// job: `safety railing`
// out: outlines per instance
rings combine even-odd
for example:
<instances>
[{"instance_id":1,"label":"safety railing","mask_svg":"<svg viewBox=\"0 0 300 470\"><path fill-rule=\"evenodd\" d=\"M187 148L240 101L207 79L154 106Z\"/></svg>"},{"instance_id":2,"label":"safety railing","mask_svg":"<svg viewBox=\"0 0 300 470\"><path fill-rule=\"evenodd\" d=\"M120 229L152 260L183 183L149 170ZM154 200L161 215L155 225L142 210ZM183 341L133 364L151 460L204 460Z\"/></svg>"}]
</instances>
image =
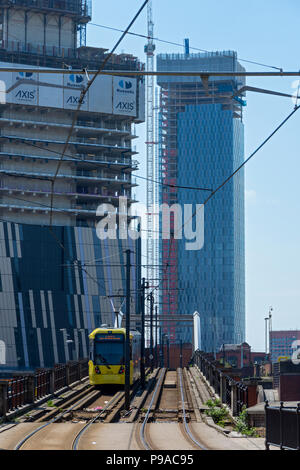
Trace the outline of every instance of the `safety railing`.
<instances>
[{"instance_id":1,"label":"safety railing","mask_svg":"<svg viewBox=\"0 0 300 470\"><path fill-rule=\"evenodd\" d=\"M88 376L88 360L84 359L79 361L63 364L56 365L51 369L37 369L34 373L23 376L19 376L8 379L0 379L0 418L5 418L9 412L15 411L20 409L26 405L31 404L45 397L50 396L59 390L72 384Z\"/></svg>"},{"instance_id":2,"label":"safety railing","mask_svg":"<svg viewBox=\"0 0 300 470\"><path fill-rule=\"evenodd\" d=\"M282 450L300 450L300 403L297 404L297 407L285 407L283 402L281 402L279 407L270 406L267 400L265 406L265 414L266 436L265 444L268 451L271 445L278 447Z\"/></svg>"},{"instance_id":3,"label":"safety railing","mask_svg":"<svg viewBox=\"0 0 300 470\"><path fill-rule=\"evenodd\" d=\"M242 383L235 380L223 372L222 369L217 367L213 359L210 355L200 351L196 351L193 356L193 363L196 365L213 389L215 394L219 396L222 403L228 406L233 416L237 416L242 411L244 406L248 407L248 387Z\"/></svg>"},{"instance_id":4,"label":"safety railing","mask_svg":"<svg viewBox=\"0 0 300 470\"><path fill-rule=\"evenodd\" d=\"M28 388L28 377L23 377L21 378L16 378L7 382L7 398L8 406L10 410L15 410L23 405L27 402Z\"/></svg>"},{"instance_id":5,"label":"safety railing","mask_svg":"<svg viewBox=\"0 0 300 470\"><path fill-rule=\"evenodd\" d=\"M51 390L51 371L47 370L41 370L36 372L35 379L35 399L40 399L47 395L49 395Z\"/></svg>"}]
</instances>

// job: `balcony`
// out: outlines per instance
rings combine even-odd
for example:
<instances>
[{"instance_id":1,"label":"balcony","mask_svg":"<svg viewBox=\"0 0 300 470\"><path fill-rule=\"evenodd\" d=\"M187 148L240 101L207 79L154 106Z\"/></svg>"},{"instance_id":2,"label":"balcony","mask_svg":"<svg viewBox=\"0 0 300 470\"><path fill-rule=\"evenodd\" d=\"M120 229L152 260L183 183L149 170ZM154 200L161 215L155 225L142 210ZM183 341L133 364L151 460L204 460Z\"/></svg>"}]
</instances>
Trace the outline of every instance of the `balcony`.
<instances>
[{"instance_id":1,"label":"balcony","mask_svg":"<svg viewBox=\"0 0 300 470\"><path fill-rule=\"evenodd\" d=\"M27 205L16 204L0 203L0 209L5 209L11 212L14 211L35 213L50 214L50 205L45 207L40 206L36 205L36 206L29 202L28 201ZM54 213L61 213L66 214L72 216L76 216L81 215L94 219L97 217L96 212L98 205L95 205L95 208L89 210L79 206L74 207L70 208L53 208L52 211ZM120 213L116 207L115 212L108 212L104 215L114 215L118 217L121 216L133 219L137 216L132 216L126 213Z\"/></svg>"},{"instance_id":2,"label":"balcony","mask_svg":"<svg viewBox=\"0 0 300 470\"><path fill-rule=\"evenodd\" d=\"M64 161L73 162L80 165L85 163L90 164L94 166L98 166L103 165L104 167L125 169L123 171L134 171L138 170L139 162L130 158L122 157L121 156L117 158L116 157L104 156L81 154L76 154L76 158L72 158L68 156L64 156ZM23 159L44 160L58 160L62 159L59 156L55 157L51 152L48 156L34 155L30 155L4 152L0 152L0 157L17 158Z\"/></svg>"},{"instance_id":3,"label":"balcony","mask_svg":"<svg viewBox=\"0 0 300 470\"><path fill-rule=\"evenodd\" d=\"M69 141L69 145L80 146L84 150L88 151L93 148L98 149L108 149L113 152L124 153L131 154L129 155L137 154L135 146L132 150L130 147L122 147L117 145L111 146L113 145L108 145L102 144L97 140L92 144L91 139L85 138L78 138L74 137L78 140ZM44 139L23 137L12 135L0 135L0 139L6 139L10 141L25 142L41 143L47 145L51 144L60 145L65 145L65 141L57 140Z\"/></svg>"},{"instance_id":4,"label":"balcony","mask_svg":"<svg viewBox=\"0 0 300 470\"><path fill-rule=\"evenodd\" d=\"M93 134L100 134L100 132L104 136L108 134L112 137L118 137L126 135L127 139L132 139L137 138L137 134L131 134L131 130L126 129L124 125L123 127L108 128L100 126L100 123L94 123L96 125L89 125L93 123L91 121L78 121L74 128L78 132L82 132L86 133L89 132ZM6 124L10 126L14 125L14 127L28 127L51 128L56 128L70 130L70 124L61 123L55 122L28 120L23 120L6 117L1 116L0 120L0 124ZM91 137L86 137L86 139L91 139Z\"/></svg>"},{"instance_id":5,"label":"balcony","mask_svg":"<svg viewBox=\"0 0 300 470\"><path fill-rule=\"evenodd\" d=\"M75 181L86 181L92 183L107 183L114 184L118 186L120 185L130 187L137 186L136 181L134 182L127 178L125 174L123 178L116 176L113 178L97 176L89 176L85 175L84 172L77 174L59 174L55 177L58 179L63 179ZM22 176L26 178L38 179L50 181L54 178L52 173L28 172L22 170L4 169L0 169L0 175L5 174L3 175L18 176L18 177Z\"/></svg>"},{"instance_id":6,"label":"balcony","mask_svg":"<svg viewBox=\"0 0 300 470\"><path fill-rule=\"evenodd\" d=\"M106 189L100 188L82 188L78 187L75 191L59 191L57 190L53 191L54 196L68 197L72 199L79 200L99 200L98 204L105 202L109 202L114 201L116 204L120 197L127 197L130 204L135 201L128 195L126 190L110 191ZM44 196L45 198L49 198L51 193L50 186L48 190L37 187L32 187L28 188L21 185L15 186L13 187L12 185L8 186L2 185L0 188L0 195L4 195L6 194L11 195L16 194L20 196L29 196L37 197Z\"/></svg>"}]
</instances>

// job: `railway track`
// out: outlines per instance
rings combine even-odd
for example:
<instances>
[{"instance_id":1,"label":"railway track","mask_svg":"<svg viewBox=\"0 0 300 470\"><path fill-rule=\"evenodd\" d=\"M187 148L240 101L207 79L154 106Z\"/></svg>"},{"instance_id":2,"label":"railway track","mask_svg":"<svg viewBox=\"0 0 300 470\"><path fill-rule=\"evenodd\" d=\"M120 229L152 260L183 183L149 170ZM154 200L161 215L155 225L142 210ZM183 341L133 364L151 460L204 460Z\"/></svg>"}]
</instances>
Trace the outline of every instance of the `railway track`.
<instances>
[{"instance_id":1,"label":"railway track","mask_svg":"<svg viewBox=\"0 0 300 470\"><path fill-rule=\"evenodd\" d=\"M202 420L197 403L193 378L189 371L179 369L173 371L165 369L155 369L149 376L145 390L141 390L138 381L131 391L131 403L129 412L124 409L125 399L125 391L111 387L98 390L93 387L60 405L64 407L54 409L45 414L34 422L24 423L17 427L15 434L9 431L7 437L2 434L1 447L18 450L76 450L116 448L116 433L124 436L123 447L128 449L159 450L173 449L178 450L206 450L196 431L201 432L198 425Z\"/></svg>"},{"instance_id":2,"label":"railway track","mask_svg":"<svg viewBox=\"0 0 300 470\"><path fill-rule=\"evenodd\" d=\"M162 430L164 426L157 426L158 423L176 423L180 429L180 433L183 439L187 441L187 445L194 449L203 450L208 450L200 441L199 437L196 436L190 424L193 421L199 421L201 414L197 415L194 410L194 400L192 388L190 386L187 373L183 374L182 369L177 369L177 372L168 371L161 369L154 389L146 404L146 411L139 428L137 439L140 443L142 450L164 450L156 448L159 447L153 442L163 440ZM175 400L177 400L177 408L174 407ZM158 437L155 437L156 432Z\"/></svg>"},{"instance_id":3,"label":"railway track","mask_svg":"<svg viewBox=\"0 0 300 470\"><path fill-rule=\"evenodd\" d=\"M14 450L42 450L51 446L50 442L54 441L53 448L57 448L61 446L66 450L79 450L82 437L91 428L94 423L111 423L117 420L122 412L125 402L125 392L120 390L113 394L107 394L92 387L90 391L83 396L81 396L69 407L69 403L65 403L65 409L61 410L53 410L35 422L42 424L27 434L15 445ZM139 381L133 387L131 391L131 400L139 387ZM85 408L88 403L91 408Z\"/></svg>"},{"instance_id":4,"label":"railway track","mask_svg":"<svg viewBox=\"0 0 300 470\"><path fill-rule=\"evenodd\" d=\"M68 414L78 407L78 406L82 406L88 402L92 399L97 397L102 392L96 392L94 386L88 393L84 393L80 398L77 397L76 401L70 407L68 402L63 405L67 408L61 411L56 409L52 411L36 422L44 421L48 419L48 421L38 427L29 433L18 442L14 449L15 450L21 450L28 441L32 438L37 436L41 431L64 418L64 416Z\"/></svg>"}]
</instances>

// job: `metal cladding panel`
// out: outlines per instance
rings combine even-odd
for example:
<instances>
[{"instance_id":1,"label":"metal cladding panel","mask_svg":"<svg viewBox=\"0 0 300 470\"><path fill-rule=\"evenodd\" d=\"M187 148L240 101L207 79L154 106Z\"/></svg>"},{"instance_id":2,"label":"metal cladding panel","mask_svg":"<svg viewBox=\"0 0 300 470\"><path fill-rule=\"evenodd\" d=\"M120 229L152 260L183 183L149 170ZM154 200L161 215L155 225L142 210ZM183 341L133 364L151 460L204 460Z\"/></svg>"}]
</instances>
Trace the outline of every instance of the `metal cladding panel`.
<instances>
[{"instance_id":1,"label":"metal cladding panel","mask_svg":"<svg viewBox=\"0 0 300 470\"><path fill-rule=\"evenodd\" d=\"M76 110L78 106L82 90L87 86L88 83L86 74L60 74L58 69L57 74L49 73L50 74L38 73L38 67L36 73L23 71L17 72L0 72L0 96L1 102L13 103L23 105L29 105L58 108L72 110ZM137 87L137 78L115 77L108 75L97 77L86 94L82 103L81 109L86 111L132 117L137 118L138 108L140 108L139 116L140 120L144 120L144 109L140 99L138 104L138 96L144 97L144 85ZM25 69L30 67L22 64L14 64L14 67ZM6 67L10 68L12 64L1 62L1 67Z\"/></svg>"},{"instance_id":2,"label":"metal cladding panel","mask_svg":"<svg viewBox=\"0 0 300 470\"><path fill-rule=\"evenodd\" d=\"M51 367L56 363L87 356L88 333L103 323L114 326L114 307L118 308L124 300L120 297L109 299L108 295L125 295L125 270L117 264L123 263L123 253L128 247L128 240L115 240L101 241L97 238L95 229L82 227L53 227L51 232L47 226L25 225L17 225L13 223L0 222L1 247L0 266L0 340L5 347L5 364L0 364L0 371L22 368L31 370L38 367ZM132 292L136 292L140 280L135 265L132 269ZM131 308L133 314L138 313L133 294ZM129 247L138 253L136 241ZM132 264L136 265L139 258L133 255ZM74 343L65 343L68 338ZM17 241L20 246L17 250Z\"/></svg>"},{"instance_id":3,"label":"metal cladding panel","mask_svg":"<svg viewBox=\"0 0 300 470\"><path fill-rule=\"evenodd\" d=\"M64 81L63 80L63 76L58 74L39 74L39 91L40 89L39 98L39 106L49 106L49 102L51 102L51 106L59 108L64 99L63 90ZM55 91L53 94L53 89Z\"/></svg>"},{"instance_id":4,"label":"metal cladding panel","mask_svg":"<svg viewBox=\"0 0 300 470\"><path fill-rule=\"evenodd\" d=\"M37 85L38 75L30 72L22 72L13 72L12 77L12 88L11 92L8 92L7 98L7 102L11 102L17 104L23 104L38 105L38 87Z\"/></svg>"},{"instance_id":5,"label":"metal cladding panel","mask_svg":"<svg viewBox=\"0 0 300 470\"><path fill-rule=\"evenodd\" d=\"M112 103L113 99L112 94L112 76L106 76L102 75L97 77L94 82L90 90L89 111L94 112L99 112L100 110L104 113L111 114L112 112L112 108L113 104Z\"/></svg>"},{"instance_id":6,"label":"metal cladding panel","mask_svg":"<svg viewBox=\"0 0 300 470\"><path fill-rule=\"evenodd\" d=\"M124 115L128 115L136 117L137 113L137 92L136 79L121 77L113 77L113 114Z\"/></svg>"}]
</instances>

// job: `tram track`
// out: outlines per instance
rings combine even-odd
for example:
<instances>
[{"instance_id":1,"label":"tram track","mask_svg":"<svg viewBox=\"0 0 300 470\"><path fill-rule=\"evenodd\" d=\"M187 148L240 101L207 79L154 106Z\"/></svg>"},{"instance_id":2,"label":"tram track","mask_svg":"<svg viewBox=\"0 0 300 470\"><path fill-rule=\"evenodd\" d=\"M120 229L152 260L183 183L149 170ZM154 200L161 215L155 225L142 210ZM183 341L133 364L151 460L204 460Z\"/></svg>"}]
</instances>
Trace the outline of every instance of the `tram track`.
<instances>
[{"instance_id":1,"label":"tram track","mask_svg":"<svg viewBox=\"0 0 300 470\"><path fill-rule=\"evenodd\" d=\"M33 447L37 450L40 448L39 439L41 439L41 447L43 447L43 437L45 440L45 429L50 435L52 426L60 423L61 425L66 424L72 425L76 433L73 439L71 449L75 449L79 440L78 436L82 435L82 431L95 422L102 418L106 418L111 409L114 404L118 404L120 400L122 400L124 393L119 391L112 396L104 394L103 392L92 387L92 389L89 393L77 400L70 407L66 402L64 410L53 410L56 416L51 417L51 412L42 418L43 420L50 419L49 420L23 437L14 448L14 450L22 450L29 447L29 448ZM92 418L87 418L82 416L78 419L89 419L77 433L76 428L81 425L82 421L75 425L73 424L78 422L76 418L76 413L84 413L84 406L88 404L98 404L100 396L105 405L100 411L95 412L93 409L86 411L87 417L90 413L94 414ZM75 413L75 422L73 419L73 413Z\"/></svg>"},{"instance_id":2,"label":"tram track","mask_svg":"<svg viewBox=\"0 0 300 470\"><path fill-rule=\"evenodd\" d=\"M137 436L137 440L140 444L141 449L146 450L164 450L159 448L154 442L161 439L154 436L158 436L162 434L163 426L157 426L157 423L164 423L173 425L176 421L180 430L180 434L186 442L189 447L199 450L208 450L200 441L200 438L195 433L191 426L191 420L199 422L200 414L194 413L194 407L195 401L193 395L193 391L188 381L189 377L185 370L183 375L182 369L178 368L176 373L167 372L166 369L161 369L155 386L151 396L147 402L147 410L140 424ZM167 409L163 406L167 403L174 406L170 409ZM177 409L174 409L175 396L178 398Z\"/></svg>"},{"instance_id":3,"label":"tram track","mask_svg":"<svg viewBox=\"0 0 300 470\"><path fill-rule=\"evenodd\" d=\"M79 397L72 405L65 403L65 409L53 410L36 422L43 423L23 437L14 447L14 450L41 450L47 448L47 441L59 441L64 449L75 450L79 450L81 440L85 433L91 428L94 423L111 423L117 421L124 407L125 401L125 392L119 390L112 395L107 393L107 387L101 390L97 390L92 386L89 393ZM134 397L139 387L139 382L136 382L131 391L131 400ZM61 436L61 442L54 434ZM90 408L84 408L88 403Z\"/></svg>"},{"instance_id":4,"label":"tram track","mask_svg":"<svg viewBox=\"0 0 300 470\"><path fill-rule=\"evenodd\" d=\"M46 415L42 419L44 422L47 417L51 419L26 435L22 440L18 442L14 449L15 450L21 450L25 443L29 441L32 437L37 435L40 431L46 428L52 424L57 422L62 419L65 415L80 405L82 405L88 401L91 397L95 395L95 391L94 387L87 395L85 391L84 396L80 398L76 397L76 401L70 407L68 402L63 405L68 407L62 411L58 410L54 410ZM51 413L52 413L56 416L52 417ZM37 421L40 422L40 420Z\"/></svg>"},{"instance_id":5,"label":"tram track","mask_svg":"<svg viewBox=\"0 0 300 470\"><path fill-rule=\"evenodd\" d=\"M16 450L80 450L92 448L97 445L97 448L102 448L103 442L109 443L107 432L113 434L113 424L125 424L123 429L127 429L131 437L127 445L128 448L148 450L183 449L196 450L207 450L195 430L200 428L195 424L202 421L194 395L193 382L188 371L179 369L175 371L164 369L154 369L147 382L147 387L143 391L137 381L131 390L130 410L125 410L125 390L117 390L112 386L98 390L93 387L77 396L77 400L72 399L64 403L64 409L58 409L52 410L34 423L22 424L29 427L25 436L20 428L10 448Z\"/></svg>"}]
</instances>

